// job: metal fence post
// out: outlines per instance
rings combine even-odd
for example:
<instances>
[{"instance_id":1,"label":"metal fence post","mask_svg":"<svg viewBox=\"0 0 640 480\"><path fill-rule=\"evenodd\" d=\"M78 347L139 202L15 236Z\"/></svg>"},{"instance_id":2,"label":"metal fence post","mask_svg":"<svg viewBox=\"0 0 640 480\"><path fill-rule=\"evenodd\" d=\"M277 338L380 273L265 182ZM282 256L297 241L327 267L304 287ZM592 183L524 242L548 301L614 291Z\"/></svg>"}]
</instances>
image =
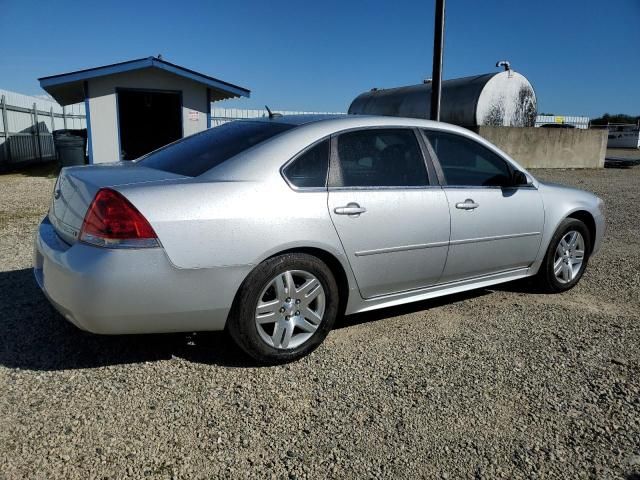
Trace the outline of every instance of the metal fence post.
<instances>
[{"instance_id":1,"label":"metal fence post","mask_svg":"<svg viewBox=\"0 0 640 480\"><path fill-rule=\"evenodd\" d=\"M62 107L63 113L63 128L66 129L67 129L67 124L66 107L64 106Z\"/></svg>"},{"instance_id":2,"label":"metal fence post","mask_svg":"<svg viewBox=\"0 0 640 480\"><path fill-rule=\"evenodd\" d=\"M30 158L36 158L37 154L37 140L35 134L35 104L34 102L34 106L30 113L31 121L31 127L30 131L31 139L31 147L33 151L31 152L30 153Z\"/></svg>"},{"instance_id":3,"label":"metal fence post","mask_svg":"<svg viewBox=\"0 0 640 480\"><path fill-rule=\"evenodd\" d=\"M55 129L55 120L54 115L53 106L50 107L51 128L51 133L49 146L52 148L54 158L56 156L55 145L53 139L53 133Z\"/></svg>"},{"instance_id":4,"label":"metal fence post","mask_svg":"<svg viewBox=\"0 0 640 480\"><path fill-rule=\"evenodd\" d=\"M4 140L5 157L6 163L11 163L12 159L12 156L10 144L10 136L7 115L6 100L5 95L2 95L1 100L2 117L3 125L4 136L5 142Z\"/></svg>"},{"instance_id":5,"label":"metal fence post","mask_svg":"<svg viewBox=\"0 0 640 480\"><path fill-rule=\"evenodd\" d=\"M40 133L37 106L34 101L33 107L34 123L36 140L37 150L38 156L41 162L43 159Z\"/></svg>"}]
</instances>

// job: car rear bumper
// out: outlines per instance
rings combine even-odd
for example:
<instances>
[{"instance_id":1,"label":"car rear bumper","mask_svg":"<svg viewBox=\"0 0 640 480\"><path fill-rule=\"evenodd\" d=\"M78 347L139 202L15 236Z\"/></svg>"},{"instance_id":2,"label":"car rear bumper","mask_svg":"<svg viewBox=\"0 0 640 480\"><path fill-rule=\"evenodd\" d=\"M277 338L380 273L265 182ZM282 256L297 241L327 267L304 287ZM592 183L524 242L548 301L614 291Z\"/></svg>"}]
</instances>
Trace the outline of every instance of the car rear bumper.
<instances>
[{"instance_id":1,"label":"car rear bumper","mask_svg":"<svg viewBox=\"0 0 640 480\"><path fill-rule=\"evenodd\" d=\"M69 321L85 331L103 334L153 333L223 329L237 289L252 267L248 265L201 269L179 269L172 265L162 248L128 249L110 249L95 247L80 242L70 245L60 239L46 217L40 225L35 237L34 252L34 272L36 280L46 296L57 310Z\"/></svg>"}]
</instances>

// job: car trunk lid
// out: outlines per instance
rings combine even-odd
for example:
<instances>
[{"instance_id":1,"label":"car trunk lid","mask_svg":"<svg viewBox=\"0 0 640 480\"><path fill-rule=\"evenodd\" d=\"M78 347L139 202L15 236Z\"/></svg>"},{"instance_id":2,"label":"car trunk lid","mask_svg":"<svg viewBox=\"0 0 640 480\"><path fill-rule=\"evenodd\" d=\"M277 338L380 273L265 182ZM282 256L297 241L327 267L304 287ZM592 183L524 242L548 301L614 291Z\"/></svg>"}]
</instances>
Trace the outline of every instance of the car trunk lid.
<instances>
[{"instance_id":1,"label":"car trunk lid","mask_svg":"<svg viewBox=\"0 0 640 480\"><path fill-rule=\"evenodd\" d=\"M73 245L78 239L86 212L99 189L109 187L188 178L168 172L152 169L130 163L112 165L76 167L63 168L56 183L49 212L49 218L57 233L66 242Z\"/></svg>"}]
</instances>

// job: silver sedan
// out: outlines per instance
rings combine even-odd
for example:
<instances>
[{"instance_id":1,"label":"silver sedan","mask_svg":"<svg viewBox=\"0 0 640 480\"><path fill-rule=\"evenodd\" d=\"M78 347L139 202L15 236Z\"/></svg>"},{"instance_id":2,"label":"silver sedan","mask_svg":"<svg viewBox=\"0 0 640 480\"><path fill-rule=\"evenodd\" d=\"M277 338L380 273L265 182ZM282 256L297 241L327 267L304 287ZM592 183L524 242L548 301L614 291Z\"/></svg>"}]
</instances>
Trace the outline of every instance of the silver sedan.
<instances>
[{"instance_id":1,"label":"silver sedan","mask_svg":"<svg viewBox=\"0 0 640 480\"><path fill-rule=\"evenodd\" d=\"M259 361L269 363L289 361L309 353L322 342L338 316L402 304L529 277L549 293L571 289L580 280L589 259L601 246L605 225L601 199L588 192L540 182L499 149L468 130L450 125L415 119L357 116L297 116L233 122L178 141L133 162L62 169L49 210L35 237L34 270L37 281L53 305L71 322L83 330L103 334L227 330L240 347Z\"/></svg>"}]
</instances>

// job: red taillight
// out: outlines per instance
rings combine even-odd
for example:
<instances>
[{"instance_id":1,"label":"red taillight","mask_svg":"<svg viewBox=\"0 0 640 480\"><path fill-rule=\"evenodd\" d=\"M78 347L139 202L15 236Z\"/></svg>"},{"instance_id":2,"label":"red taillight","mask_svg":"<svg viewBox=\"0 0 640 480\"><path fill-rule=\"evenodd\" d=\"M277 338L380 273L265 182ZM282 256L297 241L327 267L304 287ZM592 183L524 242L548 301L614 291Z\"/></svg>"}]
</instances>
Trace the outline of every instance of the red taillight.
<instances>
[{"instance_id":1,"label":"red taillight","mask_svg":"<svg viewBox=\"0 0 640 480\"><path fill-rule=\"evenodd\" d=\"M108 188L103 188L98 191L85 216L80 234L80 239L88 243L108 247L149 247L158 245L157 236L151 226L141 213L121 194Z\"/></svg>"}]
</instances>

